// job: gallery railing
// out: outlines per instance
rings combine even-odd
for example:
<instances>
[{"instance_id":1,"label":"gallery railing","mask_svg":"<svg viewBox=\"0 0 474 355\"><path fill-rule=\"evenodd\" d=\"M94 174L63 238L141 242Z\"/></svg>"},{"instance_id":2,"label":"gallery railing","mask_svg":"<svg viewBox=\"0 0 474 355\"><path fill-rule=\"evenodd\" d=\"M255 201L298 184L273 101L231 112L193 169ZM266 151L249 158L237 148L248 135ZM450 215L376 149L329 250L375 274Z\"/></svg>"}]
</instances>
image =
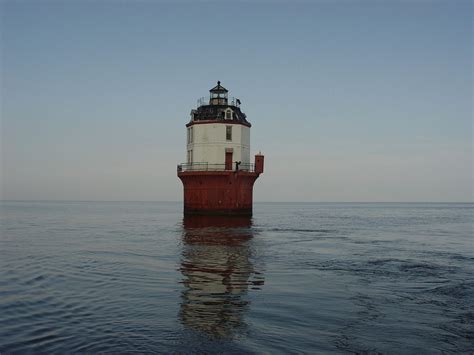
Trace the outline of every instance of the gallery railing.
<instances>
[{"instance_id":1,"label":"gallery railing","mask_svg":"<svg viewBox=\"0 0 474 355\"><path fill-rule=\"evenodd\" d=\"M182 163L177 166L177 172L196 171L238 171L255 172L255 165L250 163L231 162L233 163L230 169L226 164L212 164L205 162L197 162L193 163Z\"/></svg>"},{"instance_id":2,"label":"gallery railing","mask_svg":"<svg viewBox=\"0 0 474 355\"><path fill-rule=\"evenodd\" d=\"M227 105L231 106L240 107L240 100L234 97L230 97L228 98L223 98L219 100L223 100L221 101L227 100ZM201 107L202 106L206 106L211 104L210 98L208 97L202 97L197 100L197 108Z\"/></svg>"}]
</instances>

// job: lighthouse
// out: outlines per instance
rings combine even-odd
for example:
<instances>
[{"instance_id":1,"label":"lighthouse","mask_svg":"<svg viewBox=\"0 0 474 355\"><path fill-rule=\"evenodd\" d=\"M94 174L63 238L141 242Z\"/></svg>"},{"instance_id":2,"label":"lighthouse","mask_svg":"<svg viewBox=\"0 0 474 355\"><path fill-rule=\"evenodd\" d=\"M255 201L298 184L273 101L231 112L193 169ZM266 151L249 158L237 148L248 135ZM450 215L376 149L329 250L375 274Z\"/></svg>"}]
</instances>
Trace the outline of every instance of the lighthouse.
<instances>
[{"instance_id":1,"label":"lighthouse","mask_svg":"<svg viewBox=\"0 0 474 355\"><path fill-rule=\"evenodd\" d=\"M198 101L197 109L191 110L191 119L186 125L186 162L177 166L177 173L184 186L184 215L238 215L247 216L252 215L253 193L253 186L256 180L263 171L264 165L264 156L260 154L256 155L253 164L250 159L250 133L251 125L246 116L241 110L241 103L239 99L228 98L228 91L218 81L216 86L211 89L209 98L203 98Z\"/></svg>"}]
</instances>

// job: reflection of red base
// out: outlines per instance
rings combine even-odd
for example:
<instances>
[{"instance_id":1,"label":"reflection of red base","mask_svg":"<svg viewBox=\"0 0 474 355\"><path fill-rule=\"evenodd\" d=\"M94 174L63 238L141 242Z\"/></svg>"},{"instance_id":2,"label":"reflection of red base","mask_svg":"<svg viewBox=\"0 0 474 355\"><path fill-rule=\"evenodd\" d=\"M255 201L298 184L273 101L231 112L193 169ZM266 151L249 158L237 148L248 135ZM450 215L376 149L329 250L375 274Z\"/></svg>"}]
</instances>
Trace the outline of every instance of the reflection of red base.
<instances>
[{"instance_id":1,"label":"reflection of red base","mask_svg":"<svg viewBox=\"0 0 474 355\"><path fill-rule=\"evenodd\" d=\"M177 173L182 182L184 187L184 215L252 215L252 202L253 186L255 181L258 177L260 173L241 171L186 171Z\"/></svg>"},{"instance_id":2,"label":"reflection of red base","mask_svg":"<svg viewBox=\"0 0 474 355\"><path fill-rule=\"evenodd\" d=\"M250 228L252 225L252 218L249 216L227 216L199 215L190 215L183 218L183 227L188 231L192 229L196 229L211 228L213 231L217 228L225 228L226 230L230 228Z\"/></svg>"}]
</instances>

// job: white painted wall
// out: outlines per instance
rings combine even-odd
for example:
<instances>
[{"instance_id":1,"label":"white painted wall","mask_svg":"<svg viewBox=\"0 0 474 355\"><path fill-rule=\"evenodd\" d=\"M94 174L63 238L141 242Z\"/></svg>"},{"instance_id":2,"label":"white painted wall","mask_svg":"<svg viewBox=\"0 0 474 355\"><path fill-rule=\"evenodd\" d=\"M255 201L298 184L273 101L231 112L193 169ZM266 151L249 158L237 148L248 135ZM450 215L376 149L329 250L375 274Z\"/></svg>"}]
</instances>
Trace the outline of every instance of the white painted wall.
<instances>
[{"instance_id":1,"label":"white painted wall","mask_svg":"<svg viewBox=\"0 0 474 355\"><path fill-rule=\"evenodd\" d=\"M193 128L192 141L187 144L187 151L192 150L193 163L202 162L212 164L225 164L225 155L226 149L233 148L233 161L240 161L243 163L250 163L250 128L242 125L223 122L223 123L196 124L191 126ZM226 126L232 126L232 141L226 141Z\"/></svg>"}]
</instances>

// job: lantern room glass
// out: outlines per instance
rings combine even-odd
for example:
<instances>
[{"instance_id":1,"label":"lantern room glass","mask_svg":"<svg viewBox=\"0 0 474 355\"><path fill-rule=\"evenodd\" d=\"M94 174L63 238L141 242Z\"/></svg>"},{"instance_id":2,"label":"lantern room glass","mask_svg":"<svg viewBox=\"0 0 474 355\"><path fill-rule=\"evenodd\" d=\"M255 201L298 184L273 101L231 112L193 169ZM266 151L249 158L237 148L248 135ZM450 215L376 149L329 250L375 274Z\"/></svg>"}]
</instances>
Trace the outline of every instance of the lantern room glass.
<instances>
[{"instance_id":1,"label":"lantern room glass","mask_svg":"<svg viewBox=\"0 0 474 355\"><path fill-rule=\"evenodd\" d=\"M227 105L228 99L228 94L225 92L212 92L211 95L211 105Z\"/></svg>"}]
</instances>

